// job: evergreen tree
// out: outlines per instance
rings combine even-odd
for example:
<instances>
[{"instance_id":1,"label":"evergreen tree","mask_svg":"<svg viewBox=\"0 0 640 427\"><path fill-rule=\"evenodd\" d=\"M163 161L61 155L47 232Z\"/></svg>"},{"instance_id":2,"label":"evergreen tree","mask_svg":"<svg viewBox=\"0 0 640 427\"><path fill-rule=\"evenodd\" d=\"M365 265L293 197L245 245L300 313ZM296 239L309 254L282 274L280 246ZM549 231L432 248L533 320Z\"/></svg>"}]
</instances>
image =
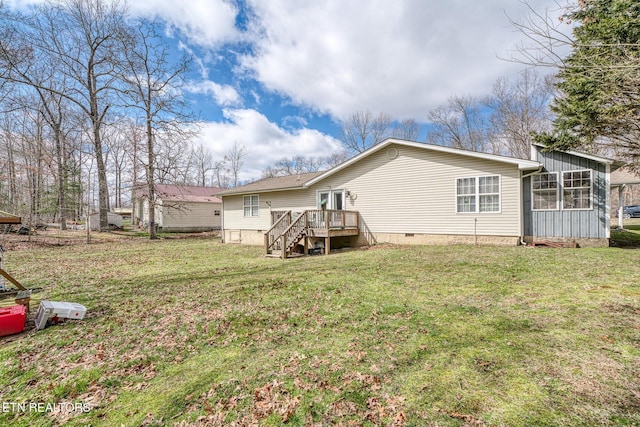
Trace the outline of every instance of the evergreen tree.
<instances>
[{"instance_id":1,"label":"evergreen tree","mask_svg":"<svg viewBox=\"0 0 640 427\"><path fill-rule=\"evenodd\" d=\"M553 103L552 110L556 116L553 134L538 134L537 141L556 148L565 149L605 143L612 146L620 154L640 159L640 3L636 0L579 0L575 8L563 16L563 20L574 25L572 51L560 65L557 84L558 94Z\"/></svg>"}]
</instances>

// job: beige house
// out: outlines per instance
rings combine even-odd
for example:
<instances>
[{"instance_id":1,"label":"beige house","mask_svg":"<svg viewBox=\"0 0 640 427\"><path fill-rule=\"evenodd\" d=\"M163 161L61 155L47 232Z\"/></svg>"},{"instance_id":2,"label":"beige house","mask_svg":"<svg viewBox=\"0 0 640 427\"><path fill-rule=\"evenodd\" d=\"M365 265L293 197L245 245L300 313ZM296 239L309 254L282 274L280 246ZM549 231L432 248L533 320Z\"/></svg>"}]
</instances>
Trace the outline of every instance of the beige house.
<instances>
[{"instance_id":1,"label":"beige house","mask_svg":"<svg viewBox=\"0 0 640 427\"><path fill-rule=\"evenodd\" d=\"M286 257L296 252L305 252L316 247L328 249L337 245L361 245L377 243L428 244L485 243L507 245L517 245L524 234L523 213L523 177L539 172L543 165L538 162L395 139L388 139L329 171L266 179L219 193L223 201L223 237L225 242L264 245L268 253Z\"/></svg>"},{"instance_id":2,"label":"beige house","mask_svg":"<svg viewBox=\"0 0 640 427\"><path fill-rule=\"evenodd\" d=\"M204 187L179 185L157 184L156 191L155 221L160 231L169 232L195 232L217 230L221 229L222 205L222 200L215 195L223 190L215 187ZM149 203L146 188L141 187L134 193L133 214L133 224L145 227L149 226Z\"/></svg>"}]
</instances>

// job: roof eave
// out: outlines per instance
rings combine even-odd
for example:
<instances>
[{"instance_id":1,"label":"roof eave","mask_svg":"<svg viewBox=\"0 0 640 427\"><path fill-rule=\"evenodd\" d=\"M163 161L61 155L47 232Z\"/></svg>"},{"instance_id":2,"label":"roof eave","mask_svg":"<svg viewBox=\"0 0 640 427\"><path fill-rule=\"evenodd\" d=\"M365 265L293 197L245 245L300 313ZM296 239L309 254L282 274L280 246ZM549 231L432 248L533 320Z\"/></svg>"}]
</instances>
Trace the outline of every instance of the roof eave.
<instances>
[{"instance_id":1,"label":"roof eave","mask_svg":"<svg viewBox=\"0 0 640 427\"><path fill-rule=\"evenodd\" d=\"M617 160L591 154L570 150L555 150L557 151L564 152L571 155L584 158L586 159L595 161L601 163L615 165L620 163L622 165L615 168L617 169L625 164ZM531 144L541 148L549 148L542 144L536 143Z\"/></svg>"},{"instance_id":2,"label":"roof eave","mask_svg":"<svg viewBox=\"0 0 640 427\"><path fill-rule=\"evenodd\" d=\"M466 155L465 156L517 165L519 170L536 170L542 165L535 161L512 158L484 153L454 149L449 147L427 144L421 142L409 141L393 138L388 138L379 144L361 153L349 160L308 181L304 185L305 188L313 185L329 176L334 174L356 162L384 148L389 145L395 144L451 154Z\"/></svg>"},{"instance_id":3,"label":"roof eave","mask_svg":"<svg viewBox=\"0 0 640 427\"><path fill-rule=\"evenodd\" d=\"M296 190L305 188L304 182L302 185L286 187L275 188L255 190L252 190L233 192L217 193L216 196L218 197L233 196L251 194L267 193L281 191L285 191Z\"/></svg>"}]
</instances>

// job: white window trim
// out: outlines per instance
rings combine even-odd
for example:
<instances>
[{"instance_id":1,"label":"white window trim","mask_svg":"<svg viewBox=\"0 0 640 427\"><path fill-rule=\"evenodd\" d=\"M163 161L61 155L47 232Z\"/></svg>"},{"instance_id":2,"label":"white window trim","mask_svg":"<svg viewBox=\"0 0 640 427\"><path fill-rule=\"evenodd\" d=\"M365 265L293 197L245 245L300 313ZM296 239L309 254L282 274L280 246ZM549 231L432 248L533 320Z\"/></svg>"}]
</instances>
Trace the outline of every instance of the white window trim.
<instances>
[{"instance_id":1,"label":"white window trim","mask_svg":"<svg viewBox=\"0 0 640 427\"><path fill-rule=\"evenodd\" d=\"M594 209L594 194L593 190L594 174L594 170L590 169L578 169L574 170L567 170L561 171L562 177L562 185L561 189L562 195L562 200L560 204L562 210L571 211L589 211ZM590 199L590 206L587 208L564 208L564 201L565 179L564 174L567 173L584 172L586 171L590 172L590 185L589 189ZM576 188L575 186L570 188ZM579 188L585 188L584 186Z\"/></svg>"},{"instance_id":2,"label":"white window trim","mask_svg":"<svg viewBox=\"0 0 640 427\"><path fill-rule=\"evenodd\" d=\"M342 196L343 211L344 209L345 211L347 202L346 193L345 189L327 189L323 190L316 190L316 201L317 209L321 209L320 201L320 195L323 193L327 193L328 197L326 209L331 210L335 210L334 201L334 195L339 192Z\"/></svg>"},{"instance_id":3,"label":"white window trim","mask_svg":"<svg viewBox=\"0 0 640 427\"><path fill-rule=\"evenodd\" d=\"M534 175L531 178L530 186L531 188L531 210L536 212L551 211L557 211L561 208L560 199L562 189L561 186L561 182L559 178L559 172L545 172ZM534 177L537 176L546 175L556 175L556 180L557 184L556 191L556 199L555 208L547 209L538 209L534 208L534 190L533 186L534 182Z\"/></svg>"},{"instance_id":4,"label":"white window trim","mask_svg":"<svg viewBox=\"0 0 640 427\"><path fill-rule=\"evenodd\" d=\"M243 197L243 216L246 218L252 218L259 217L259 195L247 195ZM246 210L247 206L249 209L250 215L246 215ZM252 203L253 197L257 200L255 204ZM249 204L246 203L247 198L249 199Z\"/></svg>"},{"instance_id":5,"label":"white window trim","mask_svg":"<svg viewBox=\"0 0 640 427\"><path fill-rule=\"evenodd\" d=\"M492 214L501 214L502 200L502 175L492 174L490 175L467 176L461 177L457 177L454 182L455 204L455 213L461 215L472 215L479 214L483 215ZM499 199L497 211L490 211L480 212L480 195L497 195ZM489 177L498 177L498 193L479 193L480 178L486 178ZM475 192L474 194L458 196L458 180L463 179L468 179L473 177L475 180ZM475 206L475 211L469 212L458 212L458 198L463 196L474 196L476 201Z\"/></svg>"},{"instance_id":6,"label":"white window trim","mask_svg":"<svg viewBox=\"0 0 640 427\"><path fill-rule=\"evenodd\" d=\"M321 199L320 197L322 193L326 193L328 194L327 199L327 204L326 209L329 209L328 205L329 206L331 202L331 190L317 190L316 193L316 205L318 210L322 209L321 204Z\"/></svg>"}]
</instances>

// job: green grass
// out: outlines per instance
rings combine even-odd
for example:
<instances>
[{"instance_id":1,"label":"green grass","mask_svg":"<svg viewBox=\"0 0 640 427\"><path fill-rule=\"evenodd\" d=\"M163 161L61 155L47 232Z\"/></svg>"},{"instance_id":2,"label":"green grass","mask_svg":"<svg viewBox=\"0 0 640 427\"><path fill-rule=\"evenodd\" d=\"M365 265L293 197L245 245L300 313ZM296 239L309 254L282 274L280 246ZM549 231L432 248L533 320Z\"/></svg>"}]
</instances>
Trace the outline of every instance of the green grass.
<instances>
[{"instance_id":1,"label":"green grass","mask_svg":"<svg viewBox=\"0 0 640 427\"><path fill-rule=\"evenodd\" d=\"M4 402L88 402L92 408L87 414L0 413L0 424L26 425L250 425L406 425L611 426L640 424L640 272L637 251L620 249L547 249L456 246L442 247L381 247L283 261L263 258L260 248L221 244L215 238L150 241L131 239L127 241L8 252L6 266L25 285L45 288L39 297L85 304L89 308L86 320L64 323L0 346L0 400Z\"/></svg>"},{"instance_id":2,"label":"green grass","mask_svg":"<svg viewBox=\"0 0 640 427\"><path fill-rule=\"evenodd\" d=\"M613 244L618 247L640 247L640 220L636 219L626 220L623 230L616 227L611 229L611 239Z\"/></svg>"}]
</instances>

